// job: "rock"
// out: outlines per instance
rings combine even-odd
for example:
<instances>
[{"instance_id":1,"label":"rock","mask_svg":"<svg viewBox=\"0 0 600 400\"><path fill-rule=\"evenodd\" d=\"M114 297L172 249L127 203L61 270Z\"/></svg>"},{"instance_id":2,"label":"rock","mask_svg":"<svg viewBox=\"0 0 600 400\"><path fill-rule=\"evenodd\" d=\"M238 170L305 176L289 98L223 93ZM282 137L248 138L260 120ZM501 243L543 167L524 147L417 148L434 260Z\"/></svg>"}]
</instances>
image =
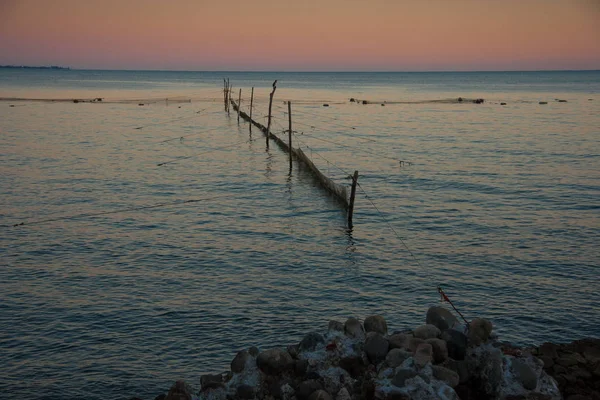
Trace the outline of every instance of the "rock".
<instances>
[{"instance_id":1,"label":"rock","mask_svg":"<svg viewBox=\"0 0 600 400\"><path fill-rule=\"evenodd\" d=\"M433 375L435 378L444 382L453 388L459 385L460 379L458 373L447 368L441 366L435 365L432 367Z\"/></svg>"},{"instance_id":2,"label":"rock","mask_svg":"<svg viewBox=\"0 0 600 400\"><path fill-rule=\"evenodd\" d=\"M409 334L399 333L400 334L395 334L391 335L388 339L389 344L391 349L397 348L404 349L408 349L409 347L409 341L412 337L413 336Z\"/></svg>"},{"instance_id":3,"label":"rock","mask_svg":"<svg viewBox=\"0 0 600 400\"><path fill-rule=\"evenodd\" d=\"M461 98L460 96L458 99L458 102L462 102L463 100L462 96Z\"/></svg>"},{"instance_id":4,"label":"rock","mask_svg":"<svg viewBox=\"0 0 600 400\"><path fill-rule=\"evenodd\" d=\"M350 317L346 322L344 326L344 331L346 335L352 338L357 338L364 339L365 335L364 330L360 322L356 318Z\"/></svg>"},{"instance_id":5,"label":"rock","mask_svg":"<svg viewBox=\"0 0 600 400\"><path fill-rule=\"evenodd\" d=\"M441 337L446 343L448 351L448 356L456 360L464 360L466 352L468 341L467 336L463 333L455 329L448 329L442 333Z\"/></svg>"},{"instance_id":6,"label":"rock","mask_svg":"<svg viewBox=\"0 0 600 400\"><path fill-rule=\"evenodd\" d=\"M561 99L559 99L558 102L565 103L567 102L567 100Z\"/></svg>"},{"instance_id":7,"label":"rock","mask_svg":"<svg viewBox=\"0 0 600 400\"><path fill-rule=\"evenodd\" d=\"M426 319L426 324L431 324L436 326L441 332L459 325L459 321L450 311L443 307L437 306L431 306L427 312Z\"/></svg>"},{"instance_id":8,"label":"rock","mask_svg":"<svg viewBox=\"0 0 600 400\"><path fill-rule=\"evenodd\" d=\"M192 400L192 389L182 380L176 382L170 389L165 399L166 400Z\"/></svg>"},{"instance_id":9,"label":"rock","mask_svg":"<svg viewBox=\"0 0 600 400\"><path fill-rule=\"evenodd\" d=\"M277 375L293 367L293 359L289 353L279 348L262 351L258 356L256 361L259 369L268 375Z\"/></svg>"},{"instance_id":10,"label":"rock","mask_svg":"<svg viewBox=\"0 0 600 400\"><path fill-rule=\"evenodd\" d=\"M433 354L433 350L431 345L427 343L423 343L418 346L416 350L413 358L416 366L422 368L426 365L432 361Z\"/></svg>"},{"instance_id":11,"label":"rock","mask_svg":"<svg viewBox=\"0 0 600 400\"><path fill-rule=\"evenodd\" d=\"M503 102L501 102L500 105L507 105L507 103Z\"/></svg>"},{"instance_id":12,"label":"rock","mask_svg":"<svg viewBox=\"0 0 600 400\"><path fill-rule=\"evenodd\" d=\"M439 328L432 324L425 324L427 325L423 325L416 328L413 333L414 337L426 340L426 339L437 338L440 336L441 332Z\"/></svg>"},{"instance_id":13,"label":"rock","mask_svg":"<svg viewBox=\"0 0 600 400\"><path fill-rule=\"evenodd\" d=\"M252 386L245 384L241 384L243 385L238 386L236 391L238 398L243 399L249 400L254 398L255 396L255 390Z\"/></svg>"},{"instance_id":14,"label":"rock","mask_svg":"<svg viewBox=\"0 0 600 400\"><path fill-rule=\"evenodd\" d=\"M538 381L536 373L532 369L529 365L523 362L518 359L513 359L511 364L512 370L514 374L516 379L520 382L525 389L530 390L534 390L537 386Z\"/></svg>"},{"instance_id":15,"label":"rock","mask_svg":"<svg viewBox=\"0 0 600 400\"><path fill-rule=\"evenodd\" d=\"M386 335L388 331L386 322L383 316L377 315L373 315L375 316L370 316L366 318L363 324L366 332L377 332L383 335Z\"/></svg>"},{"instance_id":16,"label":"rock","mask_svg":"<svg viewBox=\"0 0 600 400\"><path fill-rule=\"evenodd\" d=\"M404 387L407 380L413 378L417 376L417 372L415 370L407 368L398 368L394 377L391 381L392 385L399 387Z\"/></svg>"},{"instance_id":17,"label":"rock","mask_svg":"<svg viewBox=\"0 0 600 400\"><path fill-rule=\"evenodd\" d=\"M360 377L364 374L366 367L361 357L351 356L352 357L347 357L340 359L339 364L340 367L349 373L352 378L356 379Z\"/></svg>"},{"instance_id":18,"label":"rock","mask_svg":"<svg viewBox=\"0 0 600 400\"><path fill-rule=\"evenodd\" d=\"M451 359L448 359L445 364L445 367L457 373L459 377L459 384L463 384L469 381L471 375L469 371L468 362L464 360L459 361Z\"/></svg>"},{"instance_id":19,"label":"rock","mask_svg":"<svg viewBox=\"0 0 600 400\"><path fill-rule=\"evenodd\" d=\"M356 100L354 98L350 98L350 102L355 102Z\"/></svg>"},{"instance_id":20,"label":"rock","mask_svg":"<svg viewBox=\"0 0 600 400\"><path fill-rule=\"evenodd\" d=\"M316 380L308 380L299 384L296 391L296 396L298 400L307 400L315 391L323 389L322 385Z\"/></svg>"},{"instance_id":21,"label":"rock","mask_svg":"<svg viewBox=\"0 0 600 400\"><path fill-rule=\"evenodd\" d=\"M222 375L218 374L206 374L200 376L200 379L201 391L223 387L223 380Z\"/></svg>"},{"instance_id":22,"label":"rock","mask_svg":"<svg viewBox=\"0 0 600 400\"><path fill-rule=\"evenodd\" d=\"M248 353L253 357L257 357L259 353L259 349L257 347L253 346L248 349Z\"/></svg>"},{"instance_id":23,"label":"rock","mask_svg":"<svg viewBox=\"0 0 600 400\"><path fill-rule=\"evenodd\" d=\"M308 360L304 359L294 360L294 373L299 376L304 376L306 373L308 369L308 364L309 366Z\"/></svg>"},{"instance_id":24,"label":"rock","mask_svg":"<svg viewBox=\"0 0 600 400\"><path fill-rule=\"evenodd\" d=\"M422 344L425 343L426 343L425 340L417 338L411 337L408 341L408 348L406 348L412 352L416 351L417 347Z\"/></svg>"},{"instance_id":25,"label":"rock","mask_svg":"<svg viewBox=\"0 0 600 400\"><path fill-rule=\"evenodd\" d=\"M308 400L332 400L331 395L330 397L329 393L324 390L318 390L314 392L308 397Z\"/></svg>"},{"instance_id":26,"label":"rock","mask_svg":"<svg viewBox=\"0 0 600 400\"><path fill-rule=\"evenodd\" d=\"M324 339L323 336L315 332L311 332L304 336L303 340L299 344L299 351L314 351L319 344L324 343Z\"/></svg>"},{"instance_id":27,"label":"rock","mask_svg":"<svg viewBox=\"0 0 600 400\"><path fill-rule=\"evenodd\" d=\"M241 350L243 351L238 352L236 356L234 358L231 363L231 371L235 373L241 373L244 369L247 361L250 357L250 354L245 350Z\"/></svg>"},{"instance_id":28,"label":"rock","mask_svg":"<svg viewBox=\"0 0 600 400\"><path fill-rule=\"evenodd\" d=\"M394 368L400 366L407 358L411 357L411 353L403 349L396 348L389 351L386 356L386 362L389 367Z\"/></svg>"},{"instance_id":29,"label":"rock","mask_svg":"<svg viewBox=\"0 0 600 400\"><path fill-rule=\"evenodd\" d=\"M338 321L330 320L328 326L328 330L329 332L334 331L344 332L344 324Z\"/></svg>"},{"instance_id":30,"label":"rock","mask_svg":"<svg viewBox=\"0 0 600 400\"><path fill-rule=\"evenodd\" d=\"M365 105L369 103L365 100L363 100L362 103L363 104Z\"/></svg>"},{"instance_id":31,"label":"rock","mask_svg":"<svg viewBox=\"0 0 600 400\"><path fill-rule=\"evenodd\" d=\"M446 342L441 339L433 338L431 339L427 339L425 343L429 343L432 347L433 351L433 363L439 364L445 362L448 358L448 351Z\"/></svg>"},{"instance_id":32,"label":"rock","mask_svg":"<svg viewBox=\"0 0 600 400\"><path fill-rule=\"evenodd\" d=\"M573 366L578 364L578 358L574 355L576 354L567 354L556 359L556 363L562 366L567 367Z\"/></svg>"},{"instance_id":33,"label":"rock","mask_svg":"<svg viewBox=\"0 0 600 400\"><path fill-rule=\"evenodd\" d=\"M329 107L329 104L325 104L327 103L323 104L323 107Z\"/></svg>"},{"instance_id":34,"label":"rock","mask_svg":"<svg viewBox=\"0 0 600 400\"><path fill-rule=\"evenodd\" d=\"M338 392L335 398L335 400L351 400L351 396L347 388L343 387L338 391Z\"/></svg>"},{"instance_id":35,"label":"rock","mask_svg":"<svg viewBox=\"0 0 600 400\"><path fill-rule=\"evenodd\" d=\"M540 101L539 104L541 105L545 105L549 103L545 101L544 101Z\"/></svg>"},{"instance_id":36,"label":"rock","mask_svg":"<svg viewBox=\"0 0 600 400\"><path fill-rule=\"evenodd\" d=\"M154 400L164 400L166 399L166 395L164 393L162 394L161 394L155 397Z\"/></svg>"},{"instance_id":37,"label":"rock","mask_svg":"<svg viewBox=\"0 0 600 400\"><path fill-rule=\"evenodd\" d=\"M389 349L389 342L380 333L376 332L368 332L365 343L364 350L368 358L371 363L376 365L385 359Z\"/></svg>"},{"instance_id":38,"label":"rock","mask_svg":"<svg viewBox=\"0 0 600 400\"><path fill-rule=\"evenodd\" d=\"M540 356L539 358L541 359L544 364L544 369L550 369L554 364L554 362L552 358L547 356Z\"/></svg>"},{"instance_id":39,"label":"rock","mask_svg":"<svg viewBox=\"0 0 600 400\"><path fill-rule=\"evenodd\" d=\"M300 349L298 348L300 347L299 344L295 344L297 345L288 345L286 348L286 350L294 360L298 358Z\"/></svg>"},{"instance_id":40,"label":"rock","mask_svg":"<svg viewBox=\"0 0 600 400\"><path fill-rule=\"evenodd\" d=\"M491 322L485 319L479 318L474 318L469 324L468 337L470 344L474 346L478 346L483 343L487 342L488 338L489 338L492 331L493 327Z\"/></svg>"},{"instance_id":41,"label":"rock","mask_svg":"<svg viewBox=\"0 0 600 400\"><path fill-rule=\"evenodd\" d=\"M546 342L541 345L538 349L538 354L542 356L547 356L551 358L557 358L558 354L557 350L558 346L555 344Z\"/></svg>"}]
</instances>

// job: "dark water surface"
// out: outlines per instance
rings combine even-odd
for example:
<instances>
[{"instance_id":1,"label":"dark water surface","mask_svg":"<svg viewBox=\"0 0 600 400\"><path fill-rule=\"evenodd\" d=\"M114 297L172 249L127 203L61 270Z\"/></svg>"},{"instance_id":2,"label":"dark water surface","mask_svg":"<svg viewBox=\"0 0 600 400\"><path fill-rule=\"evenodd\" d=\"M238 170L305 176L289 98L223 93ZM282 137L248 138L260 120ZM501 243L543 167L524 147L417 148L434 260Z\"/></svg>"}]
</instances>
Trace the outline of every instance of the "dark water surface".
<instances>
[{"instance_id":1,"label":"dark water surface","mask_svg":"<svg viewBox=\"0 0 600 400\"><path fill-rule=\"evenodd\" d=\"M114 71L34 71L0 70L0 97L60 99L103 97L103 103L0 101L0 360L0 390L15 397L35 399L113 399L135 396L151 399L182 377L197 386L200 374L226 370L236 351L254 345L264 348L298 342L306 331L326 329L328 320L382 314L393 330L422 324L427 308L438 301L436 285L441 284L467 318L479 316L491 318L500 337L523 345L598 335L600 276L600 72L482 73L197 73ZM247 101L250 86L256 86L255 116L265 117L271 81L279 79L275 105L274 133L287 129L284 100L292 99L295 141L329 177L345 185L354 169L360 173L353 231L347 230L344 210L317 185L313 178L273 145L266 151L264 138L222 111L222 77L227 76ZM425 101L420 104L359 105L346 101L351 97L394 102ZM427 102L458 97L487 99L483 105Z\"/></svg>"}]
</instances>

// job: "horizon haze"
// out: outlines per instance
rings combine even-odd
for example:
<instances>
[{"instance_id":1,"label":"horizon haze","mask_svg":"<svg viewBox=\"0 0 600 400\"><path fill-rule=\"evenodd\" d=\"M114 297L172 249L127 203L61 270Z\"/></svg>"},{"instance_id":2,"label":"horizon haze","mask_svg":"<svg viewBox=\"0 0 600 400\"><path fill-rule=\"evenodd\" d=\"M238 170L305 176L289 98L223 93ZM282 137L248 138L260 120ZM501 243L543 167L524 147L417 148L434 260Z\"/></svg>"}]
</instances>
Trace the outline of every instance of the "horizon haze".
<instances>
[{"instance_id":1,"label":"horizon haze","mask_svg":"<svg viewBox=\"0 0 600 400\"><path fill-rule=\"evenodd\" d=\"M509 0L501 2L486 0L429 1L341 0L293 2L289 0L218 3L210 0L178 0L171 2L144 0L85 2L73 0L57 0L51 3L37 0L0 0L0 65L55 65L81 69L212 71L371 71L394 72L570 70L600 70L600 2L593 0Z\"/></svg>"}]
</instances>

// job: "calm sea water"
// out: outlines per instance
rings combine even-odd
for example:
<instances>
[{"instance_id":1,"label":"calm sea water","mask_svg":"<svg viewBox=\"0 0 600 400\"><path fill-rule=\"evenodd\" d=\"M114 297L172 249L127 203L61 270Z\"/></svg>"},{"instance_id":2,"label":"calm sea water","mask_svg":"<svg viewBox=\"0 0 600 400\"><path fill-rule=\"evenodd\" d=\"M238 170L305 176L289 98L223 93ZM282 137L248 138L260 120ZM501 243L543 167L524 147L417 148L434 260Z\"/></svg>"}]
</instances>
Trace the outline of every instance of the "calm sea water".
<instances>
[{"instance_id":1,"label":"calm sea water","mask_svg":"<svg viewBox=\"0 0 600 400\"><path fill-rule=\"evenodd\" d=\"M102 103L0 100L0 392L32 399L123 399L136 395L150 400L181 378L197 386L201 374L226 370L236 351L254 345L264 348L298 342L307 331L326 329L328 320L382 314L393 330L421 325L428 307L439 302L436 287L440 283L466 317L491 318L500 337L522 345L598 336L600 273L600 72L411 73L269 73L0 70L0 97L45 99L104 98ZM280 135L288 123L286 100L292 101L295 142L333 180L346 185L354 169L360 172L353 231L347 229L344 210L295 162L290 170L287 156L272 144L267 151L263 136L223 111L222 78L228 76L247 111L250 87L255 86L255 116L264 120L272 80L278 79L274 108L274 131ZM483 105L433 102L458 97L487 99ZM402 104L363 105L347 102L350 97Z\"/></svg>"}]
</instances>

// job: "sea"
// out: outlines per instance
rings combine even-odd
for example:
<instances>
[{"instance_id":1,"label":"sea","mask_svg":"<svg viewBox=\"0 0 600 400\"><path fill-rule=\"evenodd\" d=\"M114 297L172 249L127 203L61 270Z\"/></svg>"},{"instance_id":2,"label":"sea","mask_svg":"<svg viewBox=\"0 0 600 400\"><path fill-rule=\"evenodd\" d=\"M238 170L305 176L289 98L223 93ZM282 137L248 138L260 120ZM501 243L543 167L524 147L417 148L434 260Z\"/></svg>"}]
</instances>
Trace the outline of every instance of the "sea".
<instances>
[{"instance_id":1,"label":"sea","mask_svg":"<svg viewBox=\"0 0 600 400\"><path fill-rule=\"evenodd\" d=\"M209 72L0 69L0 392L14 399L152 399L182 378L198 389L201 374L225 372L238 351L255 345L262 350L298 343L307 332L325 332L329 321L383 315L391 332L424 325L428 307L440 304L440 287L465 319L488 318L500 340L524 346L598 336L600 310L600 71L488 72ZM246 122L224 107L224 79L230 79L231 97L265 126L274 82L271 131L287 143L292 122L292 146L301 149L326 177L349 189L354 171L358 171L352 228L348 223L346 206L327 191L313 173Z\"/></svg>"}]
</instances>

